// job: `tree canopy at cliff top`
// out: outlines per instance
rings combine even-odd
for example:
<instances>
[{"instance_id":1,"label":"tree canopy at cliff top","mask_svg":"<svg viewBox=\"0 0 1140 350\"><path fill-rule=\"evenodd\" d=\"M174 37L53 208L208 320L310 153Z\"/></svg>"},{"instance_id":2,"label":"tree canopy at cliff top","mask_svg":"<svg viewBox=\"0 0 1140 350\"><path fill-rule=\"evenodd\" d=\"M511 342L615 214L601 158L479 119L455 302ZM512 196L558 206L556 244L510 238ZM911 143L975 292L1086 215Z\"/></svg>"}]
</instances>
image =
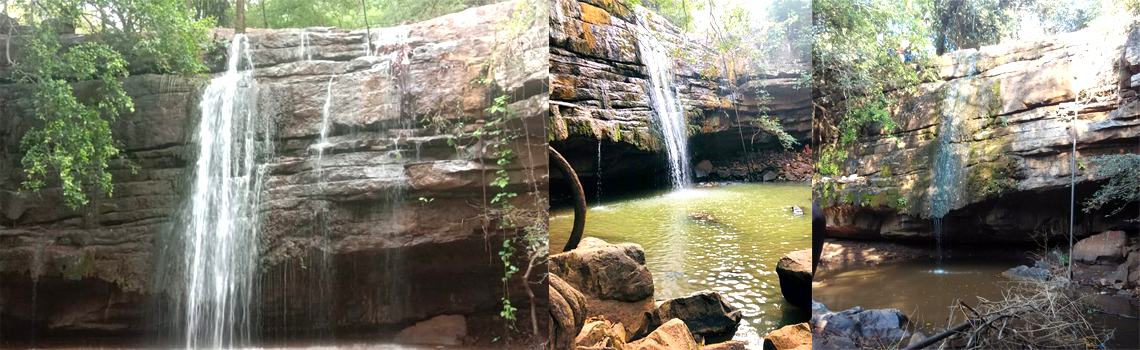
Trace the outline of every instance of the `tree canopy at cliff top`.
<instances>
[{"instance_id":1,"label":"tree canopy at cliff top","mask_svg":"<svg viewBox=\"0 0 1140 350\"><path fill-rule=\"evenodd\" d=\"M203 72L202 55L212 44L206 39L210 26L269 27L337 26L344 28L383 27L431 18L473 7L498 2L502 0L231 0L138 1L134 0L0 0L0 29L9 40L5 40L2 65L13 65L11 75L0 76L0 81L24 83L31 87L32 112L39 122L22 137L23 163L26 176L22 189L34 192L44 188L61 187L67 206L76 209L89 203L89 194L108 195L113 193L112 165L130 167L122 158L119 143L112 134L111 125L121 115L134 112L133 100L124 91L120 80L133 72L169 74L197 74ZM98 85L93 96L77 97L72 91L73 83L92 80ZM61 34L91 34L93 39L78 44L61 42ZM11 18L25 26L13 25Z\"/></svg>"},{"instance_id":2,"label":"tree canopy at cliff top","mask_svg":"<svg viewBox=\"0 0 1140 350\"><path fill-rule=\"evenodd\" d=\"M824 175L836 175L835 161L850 142L858 138L865 125L877 124L889 129L893 124L886 110L895 102L883 92L899 89L911 89L923 80L921 67L938 55L946 52L1079 30L1084 28L1097 19L1120 12L1135 12L1139 7L1136 0L1121 2L1090 0L1067 1L1055 0L815 0L812 7L813 21L812 72L813 86L817 91L813 143L822 150L816 163L817 170Z\"/></svg>"}]
</instances>

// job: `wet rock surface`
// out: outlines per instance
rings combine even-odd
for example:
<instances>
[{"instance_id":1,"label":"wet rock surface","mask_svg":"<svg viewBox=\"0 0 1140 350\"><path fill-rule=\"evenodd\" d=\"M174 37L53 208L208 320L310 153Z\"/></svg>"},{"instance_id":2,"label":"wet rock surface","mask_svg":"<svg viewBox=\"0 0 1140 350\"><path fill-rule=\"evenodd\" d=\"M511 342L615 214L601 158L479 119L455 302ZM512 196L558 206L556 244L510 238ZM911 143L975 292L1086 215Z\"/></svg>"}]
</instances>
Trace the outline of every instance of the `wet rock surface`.
<instances>
[{"instance_id":1,"label":"wet rock surface","mask_svg":"<svg viewBox=\"0 0 1140 350\"><path fill-rule=\"evenodd\" d=\"M264 160L265 175L260 212L262 325L279 332L312 327L315 319L325 327L353 330L408 326L438 315L468 315L491 312L499 303L501 267L487 258L495 253L470 247L499 246L502 242L487 242L478 217L484 212L469 203L481 200L482 172L495 170L492 150L477 142L458 150L447 143L447 135L419 122L427 114L449 121L481 119L493 93L510 93L517 118L508 127L532 130L509 145L519 154L537 154L506 166L512 180L507 189L525 193L525 179L538 179L540 188L547 172L542 118L547 116L547 31L545 15L519 37L507 39L495 28L519 9L515 1L477 8L401 27L373 30L378 52L366 56L363 47L364 31L309 28L311 61L304 60L300 48L301 29L251 30L249 35L258 88L258 111L269 123L267 136L276 140L274 156ZM124 90L134 98L135 112L121 116L111 127L127 158L139 168L135 174L123 163L111 164L116 186L114 198L95 198L90 206L74 212L63 206L59 185L51 183L38 194L17 191L24 176L19 166L21 137L34 123L26 85L0 84L0 194L0 295L0 322L6 338L15 336L6 327L30 321L31 298L13 297L44 286L72 284L68 292L36 298L36 326L40 337L85 331L134 335L162 325L146 324L147 300L163 300L179 293L158 261L176 258L176 228L183 226L184 193L194 169L201 78L139 74L123 79ZM323 104L330 89L329 138L318 172L316 145L320 136ZM472 84L494 52L500 59L492 84ZM320 310L311 302L321 281L334 281L327 309ZM313 260L329 251L331 271L316 271ZM520 194L515 206L531 208L535 199ZM80 82L75 88L78 95L95 87ZM215 38L225 40L232 34L216 29ZM396 59L403 53L411 54L406 62ZM536 288L543 299L547 288Z\"/></svg>"}]
</instances>

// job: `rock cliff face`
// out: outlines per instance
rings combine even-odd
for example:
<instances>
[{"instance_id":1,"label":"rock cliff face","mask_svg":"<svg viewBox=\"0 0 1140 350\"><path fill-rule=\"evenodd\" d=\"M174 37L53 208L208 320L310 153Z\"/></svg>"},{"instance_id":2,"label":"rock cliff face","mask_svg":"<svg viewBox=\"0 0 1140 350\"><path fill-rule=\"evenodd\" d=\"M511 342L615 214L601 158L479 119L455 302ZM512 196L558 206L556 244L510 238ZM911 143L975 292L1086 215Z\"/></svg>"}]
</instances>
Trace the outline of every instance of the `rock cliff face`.
<instances>
[{"instance_id":1,"label":"rock cliff face","mask_svg":"<svg viewBox=\"0 0 1140 350\"><path fill-rule=\"evenodd\" d=\"M816 181L815 194L828 207L829 231L833 236L906 238L933 237L932 216L948 211L944 219L944 239L982 241L992 240L1029 241L1033 232L1068 234L1070 161L1072 153L1072 127L1077 129L1077 158L1083 164L1090 156L1140 151L1140 102L1133 74L1140 73L1140 60L1133 53L1140 50L1140 32L1116 28L1093 28L1039 40L1016 42L950 53L936 59L936 79L920 86L916 94L898 95L903 101L891 116L899 125L892 132L861 138L839 165L840 174ZM1082 213L1077 205L1076 234L1084 235L1127 226L1124 214L1106 218L1104 212ZM1098 186L1091 170L1077 169L1077 201L1087 198ZM815 102L826 107L843 102L822 95Z\"/></svg>"},{"instance_id":2,"label":"rock cliff face","mask_svg":"<svg viewBox=\"0 0 1140 350\"><path fill-rule=\"evenodd\" d=\"M683 34L662 17L646 10L629 8L613 0L555 0L550 10L551 144L564 155L590 188L597 169L597 143L602 142L603 181L610 185L646 186L654 184L644 179L657 178L667 184L667 179L659 177L665 166L661 135L649 91L650 76L640 50L645 34L654 36L674 58L671 62L674 84L689 130L692 167L702 159L723 160L741 158L742 150L741 132L752 151L780 150L779 142L752 123L765 112L780 122L786 131L806 145L811 135L810 93L795 84L810 63L776 59L766 74L742 74L736 77L742 92L735 96L729 90L729 83L712 50L702 44L706 40Z\"/></svg>"},{"instance_id":3,"label":"rock cliff face","mask_svg":"<svg viewBox=\"0 0 1140 350\"><path fill-rule=\"evenodd\" d=\"M519 157L505 167L511 179L505 190L519 193L514 205L525 210L545 211L535 197L545 191L547 169L543 118L548 114L546 7L529 9L515 1L477 8L401 27L371 30L374 52L365 49L365 32L320 28L249 31L250 55L256 66L257 108L276 149L265 162L266 174L261 190L258 298L260 335L284 337L304 328L337 333L398 328L442 314L461 315L490 322L503 295L497 247L521 230L501 226L485 214L483 189L499 168L490 143L466 135L454 147L447 141L458 127L470 131L487 124L486 110L495 97L506 95L514 115L497 127L518 136L508 144ZM185 226L188 182L195 169L201 78L137 74L124 80L124 87L134 100L136 112L121 117L112 127L136 173L121 162L114 165L115 196L95 199L92 205L75 212L63 206L59 187L32 193L18 191L22 180L20 138L34 123L26 85L0 84L0 311L0 328L6 340L19 338L17 330L37 330L39 339L77 334L138 334L174 326L171 315L150 313L176 301L183 281L175 281L180 255L178 228ZM316 170L326 95L329 101L327 145ZM323 250L333 257L329 266L315 268ZM512 290L516 305L530 305L521 290ZM534 285L540 305L545 305L546 288ZM214 39L228 40L233 31L217 30ZM512 31L511 20L523 23L521 31ZM520 288L524 283L518 274L510 285ZM79 95L91 89L85 84L76 85Z\"/></svg>"}]
</instances>

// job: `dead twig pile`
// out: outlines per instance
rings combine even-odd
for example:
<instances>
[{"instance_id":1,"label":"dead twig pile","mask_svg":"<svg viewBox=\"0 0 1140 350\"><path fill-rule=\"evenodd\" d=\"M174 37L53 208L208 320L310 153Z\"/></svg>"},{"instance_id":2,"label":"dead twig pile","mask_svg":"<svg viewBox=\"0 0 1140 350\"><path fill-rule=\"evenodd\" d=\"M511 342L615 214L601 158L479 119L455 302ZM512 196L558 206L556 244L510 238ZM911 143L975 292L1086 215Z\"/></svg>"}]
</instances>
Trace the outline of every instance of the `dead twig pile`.
<instances>
[{"instance_id":1,"label":"dead twig pile","mask_svg":"<svg viewBox=\"0 0 1140 350\"><path fill-rule=\"evenodd\" d=\"M1109 339L1111 332L1090 323L1086 316L1089 309L1084 296L1079 295L1073 286L1061 282L1019 281L1010 283L1010 287L1003 293L1003 300L993 301L980 297L976 307L971 307L960 300L951 309L958 311L965 320L955 321L957 312L952 314L950 324L968 323L972 326L958 332L942 343L941 348L983 349L1080 349L1099 348Z\"/></svg>"}]
</instances>

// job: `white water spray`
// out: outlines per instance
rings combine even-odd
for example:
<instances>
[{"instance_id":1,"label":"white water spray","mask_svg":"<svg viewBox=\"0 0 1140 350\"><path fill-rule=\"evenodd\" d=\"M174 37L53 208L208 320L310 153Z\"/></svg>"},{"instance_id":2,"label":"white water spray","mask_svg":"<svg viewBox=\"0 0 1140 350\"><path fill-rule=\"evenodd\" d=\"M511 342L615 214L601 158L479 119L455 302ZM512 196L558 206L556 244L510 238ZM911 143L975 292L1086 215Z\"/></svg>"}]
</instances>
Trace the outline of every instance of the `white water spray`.
<instances>
[{"instance_id":1,"label":"white water spray","mask_svg":"<svg viewBox=\"0 0 1140 350\"><path fill-rule=\"evenodd\" d=\"M187 348L216 348L241 346L251 343L254 288L258 255L257 240L258 217L257 212L262 172L255 161L263 146L258 144L259 125L254 100L256 86L251 71L253 64L246 35L234 35L229 52L228 70L221 76L214 78L206 88L200 102L201 120L198 132L199 146L193 185L190 224L185 236L184 281L185 344Z\"/></svg>"},{"instance_id":2,"label":"white water spray","mask_svg":"<svg viewBox=\"0 0 1140 350\"><path fill-rule=\"evenodd\" d=\"M649 92L654 111L657 117L669 163L670 177L674 189L683 189L689 187L692 178L688 155L687 140L687 122L673 85L673 77L671 60L664 47L654 35L648 24L645 14L641 13L638 29L641 57L650 77Z\"/></svg>"}]
</instances>

